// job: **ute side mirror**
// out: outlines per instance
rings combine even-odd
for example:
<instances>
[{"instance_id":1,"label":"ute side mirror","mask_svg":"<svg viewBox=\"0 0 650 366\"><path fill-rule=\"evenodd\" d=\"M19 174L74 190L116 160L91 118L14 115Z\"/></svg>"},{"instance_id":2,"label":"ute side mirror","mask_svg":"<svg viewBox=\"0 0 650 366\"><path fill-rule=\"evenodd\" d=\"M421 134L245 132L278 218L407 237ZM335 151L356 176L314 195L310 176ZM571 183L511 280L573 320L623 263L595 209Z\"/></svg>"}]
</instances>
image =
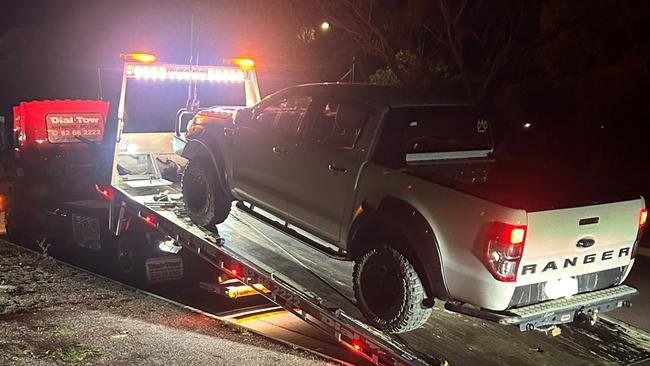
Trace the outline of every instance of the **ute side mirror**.
<instances>
[{"instance_id":1,"label":"ute side mirror","mask_svg":"<svg viewBox=\"0 0 650 366\"><path fill-rule=\"evenodd\" d=\"M252 116L252 112L251 109L247 108L244 108L237 110L234 121L236 125L245 124L250 124Z\"/></svg>"}]
</instances>

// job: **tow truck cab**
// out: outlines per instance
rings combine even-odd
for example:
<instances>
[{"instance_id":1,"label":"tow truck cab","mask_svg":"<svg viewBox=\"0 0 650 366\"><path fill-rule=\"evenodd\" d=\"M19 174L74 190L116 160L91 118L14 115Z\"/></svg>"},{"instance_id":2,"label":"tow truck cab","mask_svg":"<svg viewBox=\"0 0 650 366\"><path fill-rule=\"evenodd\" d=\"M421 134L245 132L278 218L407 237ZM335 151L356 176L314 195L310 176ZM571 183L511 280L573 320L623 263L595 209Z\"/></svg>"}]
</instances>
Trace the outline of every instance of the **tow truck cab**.
<instances>
[{"instance_id":1,"label":"tow truck cab","mask_svg":"<svg viewBox=\"0 0 650 366\"><path fill-rule=\"evenodd\" d=\"M14 115L13 128L13 141L14 153L9 165L11 174L20 180L21 189L34 199L42 199L53 193L71 198L78 198L84 194L92 194L93 177L100 157L98 145L103 141L105 123L110 103L104 101L84 100L46 100L23 102L13 108Z\"/></svg>"}]
</instances>

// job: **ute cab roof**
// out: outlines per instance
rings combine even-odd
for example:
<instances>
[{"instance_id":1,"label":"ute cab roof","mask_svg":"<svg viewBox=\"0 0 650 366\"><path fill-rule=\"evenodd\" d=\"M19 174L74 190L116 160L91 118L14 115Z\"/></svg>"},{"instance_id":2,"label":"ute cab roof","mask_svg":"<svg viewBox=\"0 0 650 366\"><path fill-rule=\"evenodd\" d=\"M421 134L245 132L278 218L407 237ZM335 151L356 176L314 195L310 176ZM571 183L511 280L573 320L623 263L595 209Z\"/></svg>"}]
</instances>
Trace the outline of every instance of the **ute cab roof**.
<instances>
[{"instance_id":1,"label":"ute cab roof","mask_svg":"<svg viewBox=\"0 0 650 366\"><path fill-rule=\"evenodd\" d=\"M339 82L331 83L327 82L325 83L318 83L304 84L290 87L283 90L284 91L294 90L312 93L327 93L335 94L340 93L346 96L369 101L383 105L390 108L394 108L420 106L471 106L472 104L457 100L447 98L435 97L420 94L403 87L380 85L368 83L349 83Z\"/></svg>"}]
</instances>

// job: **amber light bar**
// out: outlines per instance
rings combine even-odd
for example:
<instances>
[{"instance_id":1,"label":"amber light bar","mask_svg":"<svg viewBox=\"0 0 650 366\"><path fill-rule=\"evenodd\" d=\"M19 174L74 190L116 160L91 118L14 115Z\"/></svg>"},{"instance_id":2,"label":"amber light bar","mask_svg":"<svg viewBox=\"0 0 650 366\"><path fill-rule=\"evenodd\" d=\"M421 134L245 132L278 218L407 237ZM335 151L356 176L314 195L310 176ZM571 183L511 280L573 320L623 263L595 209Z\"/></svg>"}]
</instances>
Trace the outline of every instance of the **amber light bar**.
<instances>
[{"instance_id":1,"label":"amber light bar","mask_svg":"<svg viewBox=\"0 0 650 366\"><path fill-rule=\"evenodd\" d=\"M246 76L244 71L240 68L232 67L197 66L164 64L166 65L154 65L132 64L125 64L125 71L126 77L139 79L152 80L204 81L213 82L243 82Z\"/></svg>"}]
</instances>

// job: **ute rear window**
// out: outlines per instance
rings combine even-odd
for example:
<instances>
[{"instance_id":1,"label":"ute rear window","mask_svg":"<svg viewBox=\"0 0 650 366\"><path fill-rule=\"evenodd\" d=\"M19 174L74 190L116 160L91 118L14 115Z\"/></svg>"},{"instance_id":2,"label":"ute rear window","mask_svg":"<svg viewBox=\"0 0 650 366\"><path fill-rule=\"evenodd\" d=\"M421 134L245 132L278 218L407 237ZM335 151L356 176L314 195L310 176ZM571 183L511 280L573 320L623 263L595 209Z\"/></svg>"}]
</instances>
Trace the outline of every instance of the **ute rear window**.
<instances>
[{"instance_id":1,"label":"ute rear window","mask_svg":"<svg viewBox=\"0 0 650 366\"><path fill-rule=\"evenodd\" d=\"M489 121L480 114L476 108L465 106L427 106L421 107L396 108L389 112L384 128L376 156L379 161L390 166L397 167L410 163L454 159L462 159L486 157L492 151L492 142Z\"/></svg>"}]
</instances>

